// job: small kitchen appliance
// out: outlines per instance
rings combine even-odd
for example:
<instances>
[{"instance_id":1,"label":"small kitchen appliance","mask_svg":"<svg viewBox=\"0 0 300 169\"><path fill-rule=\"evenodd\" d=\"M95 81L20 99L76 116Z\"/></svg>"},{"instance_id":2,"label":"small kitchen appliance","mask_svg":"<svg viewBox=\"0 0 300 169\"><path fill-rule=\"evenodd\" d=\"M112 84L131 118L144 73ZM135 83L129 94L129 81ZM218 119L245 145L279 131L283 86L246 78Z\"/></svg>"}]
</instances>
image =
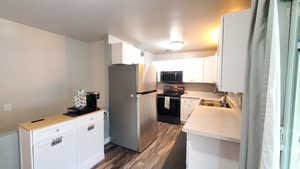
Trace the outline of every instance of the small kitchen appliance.
<instances>
[{"instance_id":1,"label":"small kitchen appliance","mask_svg":"<svg viewBox=\"0 0 300 169\"><path fill-rule=\"evenodd\" d=\"M183 81L183 71L162 71L160 74L160 81L166 83L182 83Z\"/></svg>"},{"instance_id":2,"label":"small kitchen appliance","mask_svg":"<svg viewBox=\"0 0 300 169\"><path fill-rule=\"evenodd\" d=\"M87 103L86 107L87 107L92 110L96 110L98 109L97 104L97 100L101 99L100 98L100 94L97 92L87 92L86 99Z\"/></svg>"},{"instance_id":3,"label":"small kitchen appliance","mask_svg":"<svg viewBox=\"0 0 300 169\"><path fill-rule=\"evenodd\" d=\"M83 106L77 106L77 104L75 100L74 105L75 106L70 107L67 109L67 113L63 113L66 115L71 116L77 116L92 112L99 110L98 105L97 107L97 102L100 98L100 94L97 92L85 92L85 94L80 96L81 97L85 97L80 99L85 100L85 105ZM76 97L75 95L74 98L76 101Z\"/></svg>"}]
</instances>

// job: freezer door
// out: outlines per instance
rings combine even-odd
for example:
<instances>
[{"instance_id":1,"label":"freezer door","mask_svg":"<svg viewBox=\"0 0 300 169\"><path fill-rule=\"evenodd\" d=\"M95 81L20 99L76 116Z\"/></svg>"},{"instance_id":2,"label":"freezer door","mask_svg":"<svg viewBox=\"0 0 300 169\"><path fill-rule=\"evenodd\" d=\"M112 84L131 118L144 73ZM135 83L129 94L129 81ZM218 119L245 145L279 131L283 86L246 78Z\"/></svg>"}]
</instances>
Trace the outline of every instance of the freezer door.
<instances>
[{"instance_id":1,"label":"freezer door","mask_svg":"<svg viewBox=\"0 0 300 169\"><path fill-rule=\"evenodd\" d=\"M142 151L146 148L156 139L157 135L157 122L156 101L156 92L151 92L153 93L143 94L138 94L137 96L138 110L138 117L139 145L139 150L137 151Z\"/></svg>"},{"instance_id":2,"label":"freezer door","mask_svg":"<svg viewBox=\"0 0 300 169\"><path fill-rule=\"evenodd\" d=\"M155 90L156 88L157 83L156 82L156 70L154 65L152 64L140 64L138 65L137 66L137 92L139 92Z\"/></svg>"}]
</instances>

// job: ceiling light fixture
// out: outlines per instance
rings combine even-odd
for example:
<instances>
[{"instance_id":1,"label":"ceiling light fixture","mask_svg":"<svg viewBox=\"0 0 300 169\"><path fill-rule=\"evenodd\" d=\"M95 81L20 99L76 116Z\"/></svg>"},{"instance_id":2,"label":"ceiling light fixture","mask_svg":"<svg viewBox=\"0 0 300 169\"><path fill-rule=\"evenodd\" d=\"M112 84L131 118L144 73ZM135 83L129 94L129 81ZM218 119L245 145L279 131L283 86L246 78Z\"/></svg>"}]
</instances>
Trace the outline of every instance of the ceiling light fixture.
<instances>
[{"instance_id":1,"label":"ceiling light fixture","mask_svg":"<svg viewBox=\"0 0 300 169\"><path fill-rule=\"evenodd\" d=\"M215 28L211 30L211 41L213 44L217 44L218 43L219 35L219 28Z\"/></svg>"},{"instance_id":2,"label":"ceiling light fixture","mask_svg":"<svg viewBox=\"0 0 300 169\"><path fill-rule=\"evenodd\" d=\"M179 50L183 48L184 44L184 42L182 41L171 41L169 44L169 48L172 50Z\"/></svg>"}]
</instances>

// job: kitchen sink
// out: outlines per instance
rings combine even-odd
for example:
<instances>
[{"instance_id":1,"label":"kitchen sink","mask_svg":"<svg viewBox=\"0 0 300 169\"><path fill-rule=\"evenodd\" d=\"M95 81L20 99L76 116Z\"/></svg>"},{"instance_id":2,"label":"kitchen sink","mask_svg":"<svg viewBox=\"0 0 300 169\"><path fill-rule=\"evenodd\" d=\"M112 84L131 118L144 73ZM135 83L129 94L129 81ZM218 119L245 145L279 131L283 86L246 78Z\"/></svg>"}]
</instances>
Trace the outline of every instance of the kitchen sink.
<instances>
[{"instance_id":1,"label":"kitchen sink","mask_svg":"<svg viewBox=\"0 0 300 169\"><path fill-rule=\"evenodd\" d=\"M203 106L218 107L227 108L231 108L230 104L226 102L222 102L221 100L210 100L202 99L199 104L199 105Z\"/></svg>"}]
</instances>

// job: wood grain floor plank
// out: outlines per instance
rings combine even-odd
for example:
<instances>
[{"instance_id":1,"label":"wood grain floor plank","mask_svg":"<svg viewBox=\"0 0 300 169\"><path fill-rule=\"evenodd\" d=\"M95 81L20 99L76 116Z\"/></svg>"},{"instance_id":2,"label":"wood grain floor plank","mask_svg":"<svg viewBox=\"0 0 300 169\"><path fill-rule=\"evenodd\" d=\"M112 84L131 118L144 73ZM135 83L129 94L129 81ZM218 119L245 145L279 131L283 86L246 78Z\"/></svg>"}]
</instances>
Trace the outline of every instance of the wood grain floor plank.
<instances>
[{"instance_id":1,"label":"wood grain floor plank","mask_svg":"<svg viewBox=\"0 0 300 169\"><path fill-rule=\"evenodd\" d=\"M156 140L147 148L143 152L139 153L114 144L110 143L105 146L105 159L101 163L97 165L94 169L161 169L175 144L177 138L181 132L182 128L182 125L175 125L167 123L157 122L158 130L158 136Z\"/></svg>"}]
</instances>

